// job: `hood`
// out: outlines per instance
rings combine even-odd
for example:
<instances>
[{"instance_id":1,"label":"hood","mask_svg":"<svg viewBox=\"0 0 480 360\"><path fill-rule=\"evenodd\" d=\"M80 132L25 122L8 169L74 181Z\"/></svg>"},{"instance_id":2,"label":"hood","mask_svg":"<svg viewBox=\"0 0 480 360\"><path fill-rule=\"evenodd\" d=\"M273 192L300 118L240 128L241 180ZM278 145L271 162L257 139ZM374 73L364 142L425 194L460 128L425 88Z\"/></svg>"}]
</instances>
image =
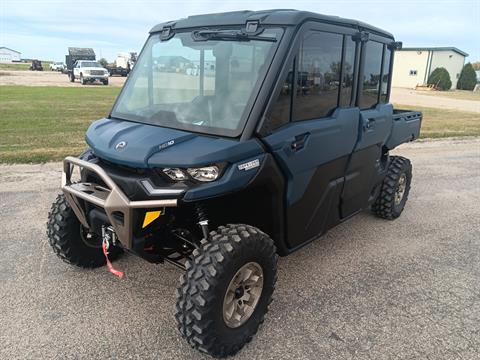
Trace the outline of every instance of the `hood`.
<instances>
[{"instance_id":1,"label":"hood","mask_svg":"<svg viewBox=\"0 0 480 360\"><path fill-rule=\"evenodd\" d=\"M241 142L235 139L230 139L215 137L151 125L115 119L102 119L93 123L86 132L86 141L97 156L111 162L136 168L163 167L191 167L208 165L225 162L234 162L263 153L263 147L254 139Z\"/></svg>"}]
</instances>

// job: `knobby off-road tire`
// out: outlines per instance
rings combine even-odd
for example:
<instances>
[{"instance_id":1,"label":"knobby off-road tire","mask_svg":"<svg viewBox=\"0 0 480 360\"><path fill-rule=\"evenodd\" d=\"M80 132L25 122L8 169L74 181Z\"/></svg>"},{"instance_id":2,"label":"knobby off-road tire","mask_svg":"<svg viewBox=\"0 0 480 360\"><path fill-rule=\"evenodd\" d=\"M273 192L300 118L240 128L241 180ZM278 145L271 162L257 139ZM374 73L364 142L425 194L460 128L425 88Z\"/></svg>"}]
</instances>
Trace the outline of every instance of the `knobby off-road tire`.
<instances>
[{"instance_id":1,"label":"knobby off-road tire","mask_svg":"<svg viewBox=\"0 0 480 360\"><path fill-rule=\"evenodd\" d=\"M209 241L202 240L201 247L193 252L193 260L186 263L187 272L181 277L181 282L177 291L176 318L181 335L185 338L192 347L215 357L225 357L237 353L244 345L250 341L257 331L259 326L263 321L272 297L277 277L277 258L276 249L272 239L258 229L248 225L230 224L211 232ZM224 312L227 291L238 277L239 272L246 268L248 273L249 265L263 273L261 293L258 286L245 286L249 299L256 289L256 305L250 316L245 318L244 322L233 327L227 324Z\"/></svg>"},{"instance_id":2,"label":"knobby off-road tire","mask_svg":"<svg viewBox=\"0 0 480 360\"><path fill-rule=\"evenodd\" d=\"M411 184L412 174L412 166L409 160L400 156L392 156L390 162L385 179L383 181L379 195L372 206L372 210L375 215L382 218L391 220L399 217L403 210L407 201Z\"/></svg>"},{"instance_id":3,"label":"knobby off-road tire","mask_svg":"<svg viewBox=\"0 0 480 360\"><path fill-rule=\"evenodd\" d=\"M83 268L93 268L105 265L106 261L101 246L101 240L99 236L86 241L86 232L79 221L65 198L64 194L59 194L52 205L51 210L48 216L47 231L48 240L55 253L65 262ZM111 246L109 250L109 257L112 261L120 255L121 249Z\"/></svg>"}]
</instances>

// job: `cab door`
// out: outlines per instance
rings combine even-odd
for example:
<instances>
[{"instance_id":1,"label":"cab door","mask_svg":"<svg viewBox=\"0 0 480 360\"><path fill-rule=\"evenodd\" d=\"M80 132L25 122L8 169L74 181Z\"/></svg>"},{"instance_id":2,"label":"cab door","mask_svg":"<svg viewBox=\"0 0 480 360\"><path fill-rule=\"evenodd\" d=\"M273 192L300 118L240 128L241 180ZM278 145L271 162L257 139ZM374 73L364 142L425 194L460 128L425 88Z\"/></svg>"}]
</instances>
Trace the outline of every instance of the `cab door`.
<instances>
[{"instance_id":1,"label":"cab door","mask_svg":"<svg viewBox=\"0 0 480 360\"><path fill-rule=\"evenodd\" d=\"M356 100L356 107L359 111L359 136L351 157L348 162L341 202L341 216L345 218L350 216L357 212L367 208L375 198L376 190L383 179L383 175L386 170L386 162L387 158L384 154L384 146L391 132L393 108L388 102L388 94L391 64L391 50L389 44L392 40L369 34L368 37L362 36L359 70L358 93Z\"/></svg>"},{"instance_id":2,"label":"cab door","mask_svg":"<svg viewBox=\"0 0 480 360\"><path fill-rule=\"evenodd\" d=\"M353 72L355 60L355 43L350 35L339 27L311 25L302 31L290 63L283 75L284 82L277 87L278 98L270 104L266 119L269 135L262 139L275 158L286 178L287 186L285 195L286 211L286 240L289 247L293 249L318 236L340 220L339 205L348 160L354 149L358 135L359 108L350 106L353 84Z\"/></svg>"}]
</instances>

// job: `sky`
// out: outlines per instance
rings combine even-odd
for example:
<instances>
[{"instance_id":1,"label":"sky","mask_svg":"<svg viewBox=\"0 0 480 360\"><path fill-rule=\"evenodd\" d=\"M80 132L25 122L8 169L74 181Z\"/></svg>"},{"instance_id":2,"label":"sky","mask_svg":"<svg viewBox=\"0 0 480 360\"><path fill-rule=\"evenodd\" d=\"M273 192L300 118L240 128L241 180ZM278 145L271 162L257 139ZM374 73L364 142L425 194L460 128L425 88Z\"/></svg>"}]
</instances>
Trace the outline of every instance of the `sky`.
<instances>
[{"instance_id":1,"label":"sky","mask_svg":"<svg viewBox=\"0 0 480 360\"><path fill-rule=\"evenodd\" d=\"M470 54L466 61L480 61L480 0L382 0L341 0L331 1L275 0L239 1L219 0L201 1L185 0L169 1L161 0L129 1L115 0L63 0L36 1L32 0L0 0L0 46L5 46L21 52L23 58L37 58L43 60L64 61L68 47L93 47L98 58L104 57L113 62L118 52L140 51L150 29L158 23L198 14L240 10L258 10L278 8L293 8L360 20L390 32L407 47L453 46Z\"/></svg>"}]
</instances>

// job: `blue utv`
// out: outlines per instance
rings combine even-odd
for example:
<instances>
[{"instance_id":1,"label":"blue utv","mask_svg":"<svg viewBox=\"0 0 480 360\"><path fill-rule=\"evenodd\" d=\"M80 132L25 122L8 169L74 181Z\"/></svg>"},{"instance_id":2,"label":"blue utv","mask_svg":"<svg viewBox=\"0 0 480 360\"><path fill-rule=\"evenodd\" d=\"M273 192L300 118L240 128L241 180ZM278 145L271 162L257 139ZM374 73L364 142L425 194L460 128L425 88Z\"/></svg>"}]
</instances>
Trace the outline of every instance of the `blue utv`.
<instances>
[{"instance_id":1,"label":"blue utv","mask_svg":"<svg viewBox=\"0 0 480 360\"><path fill-rule=\"evenodd\" d=\"M53 204L48 221L48 236L54 252L68 263L87 268L106 265L117 275L123 276L109 263L122 253L132 253L154 263L168 262L184 270L178 290L175 316L181 334L192 347L216 357L225 357L236 353L253 337L267 312L277 277L277 255L288 255L317 238L336 225L367 209L385 219L397 219L405 207L412 179L412 166L407 158L389 155L390 150L419 136L422 115L418 112L395 110L389 102L394 51L401 46L388 32L358 21L294 10L245 11L195 16L160 24L152 28L138 60L108 116L93 123L86 133L87 150L80 157L67 157L63 164L62 193Z\"/></svg>"}]
</instances>

